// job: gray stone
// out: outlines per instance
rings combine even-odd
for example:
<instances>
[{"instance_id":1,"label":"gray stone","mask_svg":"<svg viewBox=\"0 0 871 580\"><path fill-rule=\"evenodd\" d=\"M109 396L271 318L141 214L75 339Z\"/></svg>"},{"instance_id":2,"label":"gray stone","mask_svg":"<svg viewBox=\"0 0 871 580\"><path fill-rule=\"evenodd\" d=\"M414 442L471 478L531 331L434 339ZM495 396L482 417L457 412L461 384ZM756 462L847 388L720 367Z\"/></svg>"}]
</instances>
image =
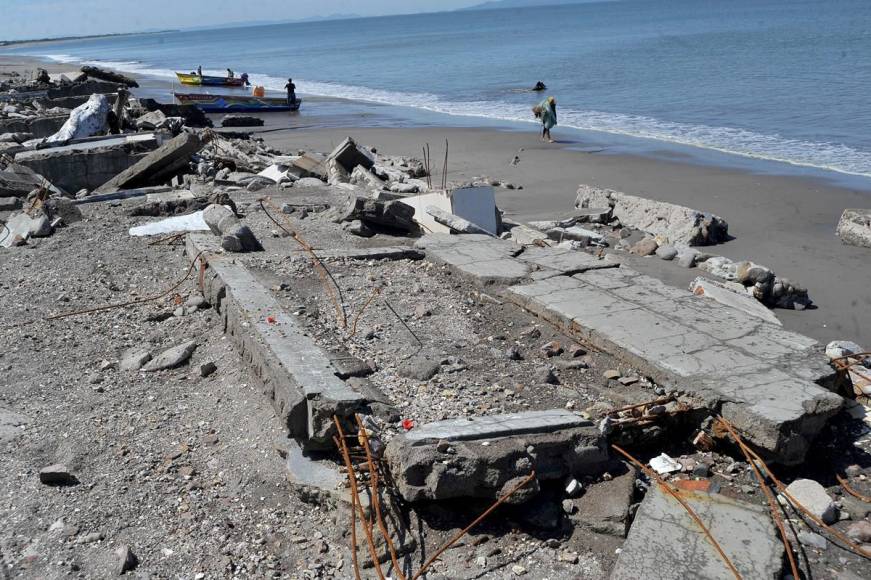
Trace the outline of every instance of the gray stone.
<instances>
[{"instance_id":1,"label":"gray stone","mask_svg":"<svg viewBox=\"0 0 871 580\"><path fill-rule=\"evenodd\" d=\"M629 226L656 236L661 236L671 243L684 243L690 245L707 245L720 243L728 239L728 225L721 217L670 203L646 199L610 190L604 190L589 186L581 185L577 193L576 207L601 207L605 202L613 208L612 214L624 227Z\"/></svg>"},{"instance_id":2,"label":"gray stone","mask_svg":"<svg viewBox=\"0 0 871 580\"><path fill-rule=\"evenodd\" d=\"M659 257L664 260L669 261L673 260L678 254L678 249L671 245L665 245L657 248L655 254Z\"/></svg>"},{"instance_id":3,"label":"gray stone","mask_svg":"<svg viewBox=\"0 0 871 580\"><path fill-rule=\"evenodd\" d=\"M115 570L118 575L122 575L129 571L135 569L138 564L138 558L127 545L119 545L114 551L116 562Z\"/></svg>"},{"instance_id":4,"label":"gray stone","mask_svg":"<svg viewBox=\"0 0 871 580\"><path fill-rule=\"evenodd\" d=\"M641 505L610 576L611 580L634 580L645 578L728 580L734 577L709 541L680 504L654 484ZM783 564L783 546L766 509L727 498L718 494L690 493L682 492L683 499L692 507L717 541L743 578L766 579L780 578Z\"/></svg>"},{"instance_id":5,"label":"gray stone","mask_svg":"<svg viewBox=\"0 0 871 580\"><path fill-rule=\"evenodd\" d=\"M857 498L847 495L843 495L840 500L840 503L843 510L850 514L852 518L858 520L865 519L871 512L871 503L867 503Z\"/></svg>"},{"instance_id":6,"label":"gray stone","mask_svg":"<svg viewBox=\"0 0 871 580\"><path fill-rule=\"evenodd\" d=\"M428 381L440 372L440 361L421 355L412 358L400 365L397 370L400 375L409 378L421 381Z\"/></svg>"},{"instance_id":7,"label":"gray stone","mask_svg":"<svg viewBox=\"0 0 871 580\"><path fill-rule=\"evenodd\" d=\"M535 469L536 480L512 498L518 502L528 500L538 490L538 481L563 479L570 475L595 474L601 470L607 458L607 445L594 425L565 410L550 410L457 419L422 425L391 440L385 454L401 495L408 501L465 497L495 498L515 485ZM437 451L440 441L449 441L456 453L446 456Z\"/></svg>"},{"instance_id":8,"label":"gray stone","mask_svg":"<svg viewBox=\"0 0 871 580\"><path fill-rule=\"evenodd\" d=\"M39 476L40 482L46 485L59 486L73 485L79 482L77 479L69 470L65 464L54 464L43 468L39 472Z\"/></svg>"},{"instance_id":9,"label":"gray stone","mask_svg":"<svg viewBox=\"0 0 871 580\"><path fill-rule=\"evenodd\" d=\"M375 235L375 232L360 220L353 220L343 224L342 229L347 232L354 235L366 238L369 238Z\"/></svg>"},{"instance_id":10,"label":"gray stone","mask_svg":"<svg viewBox=\"0 0 871 580\"><path fill-rule=\"evenodd\" d=\"M234 115L228 115L223 118L221 122L221 127L256 127L264 125L264 120L261 118L249 115L232 114Z\"/></svg>"},{"instance_id":11,"label":"gray stone","mask_svg":"<svg viewBox=\"0 0 871 580\"><path fill-rule=\"evenodd\" d=\"M314 177L303 177L298 180L294 183L294 187L300 188L311 187L322 187L326 184L322 180Z\"/></svg>"},{"instance_id":12,"label":"gray stone","mask_svg":"<svg viewBox=\"0 0 871 580\"><path fill-rule=\"evenodd\" d=\"M154 110L156 111L149 112L137 118L135 122L138 130L154 130L163 127L167 120L167 116L160 110Z\"/></svg>"},{"instance_id":13,"label":"gray stone","mask_svg":"<svg viewBox=\"0 0 871 580\"><path fill-rule=\"evenodd\" d=\"M839 221L837 228L837 234L845 244L869 248L871 248L871 209L845 209Z\"/></svg>"},{"instance_id":14,"label":"gray stone","mask_svg":"<svg viewBox=\"0 0 871 580\"><path fill-rule=\"evenodd\" d=\"M871 543L871 522L864 520L850 524L845 531L846 535L854 541L859 543L866 544Z\"/></svg>"},{"instance_id":15,"label":"gray stone","mask_svg":"<svg viewBox=\"0 0 871 580\"><path fill-rule=\"evenodd\" d=\"M831 524L837 521L837 510L836 505L823 486L814 480L804 479L797 479L786 488L786 492L811 513L822 520L827 524Z\"/></svg>"},{"instance_id":16,"label":"gray stone","mask_svg":"<svg viewBox=\"0 0 871 580\"><path fill-rule=\"evenodd\" d=\"M242 224L231 209L223 205L217 204L211 204L203 210L203 218L213 234L221 237L221 245L226 251L235 252L263 251L262 246L248 226Z\"/></svg>"},{"instance_id":17,"label":"gray stone","mask_svg":"<svg viewBox=\"0 0 871 580\"><path fill-rule=\"evenodd\" d=\"M196 342L192 340L180 344L161 353L154 358L141 369L146 372L152 372L171 369L178 367L187 362L198 346Z\"/></svg>"},{"instance_id":18,"label":"gray stone","mask_svg":"<svg viewBox=\"0 0 871 580\"><path fill-rule=\"evenodd\" d=\"M83 218L81 211L74 202L73 200L62 197L52 197L45 201L44 206L45 212L53 219L60 218L63 224L67 225L81 221Z\"/></svg>"},{"instance_id":19,"label":"gray stone","mask_svg":"<svg viewBox=\"0 0 871 580\"><path fill-rule=\"evenodd\" d=\"M819 550L826 550L828 543L826 538L818 534L811 532L800 532L796 535L798 540L802 545L815 548Z\"/></svg>"},{"instance_id":20,"label":"gray stone","mask_svg":"<svg viewBox=\"0 0 871 580\"><path fill-rule=\"evenodd\" d=\"M210 361L205 363L200 366L200 375L203 377L207 377L213 374L217 371L217 365L213 362Z\"/></svg>"},{"instance_id":21,"label":"gray stone","mask_svg":"<svg viewBox=\"0 0 871 580\"><path fill-rule=\"evenodd\" d=\"M648 256L654 254L658 248L658 242L653 238L644 238L631 247L630 252L639 256Z\"/></svg>"},{"instance_id":22,"label":"gray stone","mask_svg":"<svg viewBox=\"0 0 871 580\"><path fill-rule=\"evenodd\" d=\"M23 428L30 422L29 418L23 415L4 408L0 408L0 443L11 441L23 433Z\"/></svg>"},{"instance_id":23,"label":"gray stone","mask_svg":"<svg viewBox=\"0 0 871 580\"><path fill-rule=\"evenodd\" d=\"M539 367L534 371L533 375L535 382L539 384L545 384L558 385L560 382L553 370L549 367Z\"/></svg>"},{"instance_id":24,"label":"gray stone","mask_svg":"<svg viewBox=\"0 0 871 580\"><path fill-rule=\"evenodd\" d=\"M120 363L120 369L129 371L132 370L138 370L144 366L148 362L153 358L150 352L146 350L137 350L126 354L125 354Z\"/></svg>"},{"instance_id":25,"label":"gray stone","mask_svg":"<svg viewBox=\"0 0 871 580\"><path fill-rule=\"evenodd\" d=\"M577 524L597 533L610 535L625 538L629 528L630 519L629 514L634 494L635 487L636 473L634 469L629 469L625 474L615 477L608 481L603 481L587 487L583 496L572 501L577 509L577 515L573 519Z\"/></svg>"}]
</instances>

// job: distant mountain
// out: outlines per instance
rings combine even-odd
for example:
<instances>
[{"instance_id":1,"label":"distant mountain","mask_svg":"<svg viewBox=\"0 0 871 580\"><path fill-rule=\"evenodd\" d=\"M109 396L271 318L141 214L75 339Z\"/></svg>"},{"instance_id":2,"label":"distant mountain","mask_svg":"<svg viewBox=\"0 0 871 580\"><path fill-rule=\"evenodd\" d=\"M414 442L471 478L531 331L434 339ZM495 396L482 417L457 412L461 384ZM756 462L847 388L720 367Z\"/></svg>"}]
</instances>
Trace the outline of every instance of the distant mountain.
<instances>
[{"instance_id":1,"label":"distant mountain","mask_svg":"<svg viewBox=\"0 0 871 580\"><path fill-rule=\"evenodd\" d=\"M521 8L556 5L580 4L613 1L617 0L492 0L487 2L460 9L465 11L470 10L491 10L507 8Z\"/></svg>"}]
</instances>

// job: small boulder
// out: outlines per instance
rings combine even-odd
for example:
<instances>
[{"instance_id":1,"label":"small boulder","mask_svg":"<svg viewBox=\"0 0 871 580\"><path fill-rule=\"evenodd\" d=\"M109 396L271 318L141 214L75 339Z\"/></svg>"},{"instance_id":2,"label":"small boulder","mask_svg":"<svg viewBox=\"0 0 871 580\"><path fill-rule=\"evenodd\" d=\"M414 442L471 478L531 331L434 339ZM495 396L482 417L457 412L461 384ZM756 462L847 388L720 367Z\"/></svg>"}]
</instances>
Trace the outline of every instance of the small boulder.
<instances>
[{"instance_id":1,"label":"small boulder","mask_svg":"<svg viewBox=\"0 0 871 580\"><path fill-rule=\"evenodd\" d=\"M120 545L115 549L116 563L115 569L118 575L122 575L129 571L133 570L138 564L138 559L128 545Z\"/></svg>"},{"instance_id":2,"label":"small boulder","mask_svg":"<svg viewBox=\"0 0 871 580\"><path fill-rule=\"evenodd\" d=\"M41 483L52 486L63 486L74 485L79 482L76 477L70 472L66 465L62 464L55 464L42 468L39 472L39 478Z\"/></svg>"},{"instance_id":3,"label":"small boulder","mask_svg":"<svg viewBox=\"0 0 871 580\"><path fill-rule=\"evenodd\" d=\"M655 239L649 237L641 240L631 247L630 252L639 256L648 256L654 254L658 248L658 245Z\"/></svg>"},{"instance_id":4,"label":"small boulder","mask_svg":"<svg viewBox=\"0 0 871 580\"><path fill-rule=\"evenodd\" d=\"M428 381L439 373L441 367L439 361L430 359L423 356L417 356L410 359L398 367L397 371L401 376L422 381Z\"/></svg>"},{"instance_id":5,"label":"small boulder","mask_svg":"<svg viewBox=\"0 0 871 580\"><path fill-rule=\"evenodd\" d=\"M810 512L827 524L831 524L837 521L837 510L836 505L823 486L814 480L804 479L797 479L786 488L787 493Z\"/></svg>"},{"instance_id":6,"label":"small boulder","mask_svg":"<svg viewBox=\"0 0 871 580\"><path fill-rule=\"evenodd\" d=\"M864 520L851 524L846 530L846 535L853 540L860 543L871 543L871 522Z\"/></svg>"},{"instance_id":7,"label":"small boulder","mask_svg":"<svg viewBox=\"0 0 871 580\"><path fill-rule=\"evenodd\" d=\"M187 362L198 346L195 340L186 342L171 348L161 353L141 369L146 372L151 372L176 368Z\"/></svg>"}]
</instances>

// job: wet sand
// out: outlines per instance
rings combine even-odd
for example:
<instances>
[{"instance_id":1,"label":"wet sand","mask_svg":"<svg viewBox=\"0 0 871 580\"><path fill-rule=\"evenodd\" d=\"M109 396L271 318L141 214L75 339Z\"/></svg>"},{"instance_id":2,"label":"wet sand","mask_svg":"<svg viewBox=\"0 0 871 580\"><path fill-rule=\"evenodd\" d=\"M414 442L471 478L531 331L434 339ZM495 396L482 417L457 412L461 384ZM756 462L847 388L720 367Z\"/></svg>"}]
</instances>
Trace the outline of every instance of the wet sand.
<instances>
[{"instance_id":1,"label":"wet sand","mask_svg":"<svg viewBox=\"0 0 871 580\"><path fill-rule=\"evenodd\" d=\"M550 218L572 210L578 184L585 183L713 212L727 219L734 240L707 250L737 260L747 259L770 267L778 274L807 287L817 309L802 311L775 310L785 327L822 340L849 339L871 348L871 249L843 245L834 233L843 208L871 206L871 192L819 177L789 176L781 164L758 162L757 170L699 163L698 158L665 147L655 155L625 154L625 147L607 145L608 135L588 141L574 133L554 129L555 145L540 142L534 124L525 129L472 128L460 126L409 126L402 110L341 100L305 96L303 110L297 114L275 113L262 115L267 125L255 131L275 147L289 151L301 149L328 151L348 135L384 153L419 156L422 146L429 143L440 172L446 138L450 144L448 180L466 180L483 174L523 186L522 190L497 189L497 204L512 218L522 221ZM703 272L697 269L687 270L659 259L626 257L632 267L683 288ZM75 64L41 64L35 59L0 55L0 73L9 70L34 70L38 64L52 72L75 70ZM143 78L135 94L168 100L172 85L167 80ZM448 124L468 124L468 120L441 117ZM510 164L515 155L521 158L517 165Z\"/></svg>"}]
</instances>

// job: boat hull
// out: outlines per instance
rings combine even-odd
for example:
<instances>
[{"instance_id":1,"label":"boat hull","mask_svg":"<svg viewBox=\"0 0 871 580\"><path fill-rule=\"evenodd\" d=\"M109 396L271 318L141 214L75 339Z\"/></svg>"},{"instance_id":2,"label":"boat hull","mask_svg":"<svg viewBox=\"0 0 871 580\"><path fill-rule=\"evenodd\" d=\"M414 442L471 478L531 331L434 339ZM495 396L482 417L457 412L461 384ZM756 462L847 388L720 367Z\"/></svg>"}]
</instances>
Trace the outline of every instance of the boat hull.
<instances>
[{"instance_id":1,"label":"boat hull","mask_svg":"<svg viewBox=\"0 0 871 580\"><path fill-rule=\"evenodd\" d=\"M175 97L181 105L194 105L202 111L208 113L233 112L271 112L298 111L302 102L299 98L291 106L286 99L265 97L223 95L202 94L174 93Z\"/></svg>"},{"instance_id":2,"label":"boat hull","mask_svg":"<svg viewBox=\"0 0 871 580\"><path fill-rule=\"evenodd\" d=\"M182 84L194 86L217 86L240 87L244 84L242 78L232 78L213 76L201 76L194 74L177 73L176 74L179 80Z\"/></svg>"}]
</instances>

